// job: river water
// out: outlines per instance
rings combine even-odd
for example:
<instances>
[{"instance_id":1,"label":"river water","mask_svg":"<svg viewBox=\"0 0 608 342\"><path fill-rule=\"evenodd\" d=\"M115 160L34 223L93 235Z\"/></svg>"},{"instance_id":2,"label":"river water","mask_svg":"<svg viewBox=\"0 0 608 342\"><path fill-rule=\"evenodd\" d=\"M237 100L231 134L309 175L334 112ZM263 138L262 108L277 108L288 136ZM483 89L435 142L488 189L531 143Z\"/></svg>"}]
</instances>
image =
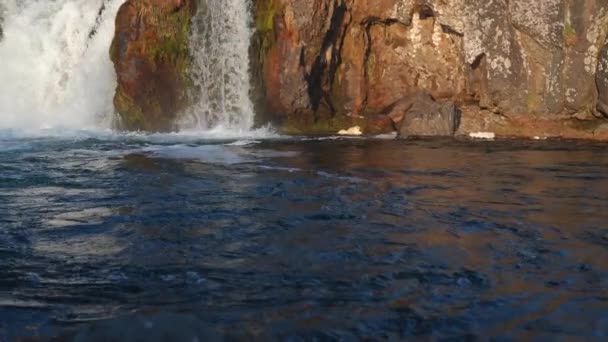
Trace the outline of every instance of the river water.
<instances>
[{"instance_id":1,"label":"river water","mask_svg":"<svg viewBox=\"0 0 608 342\"><path fill-rule=\"evenodd\" d=\"M501 141L487 142L320 138L204 139L194 135L78 134L67 137L22 136L6 132L0 135L0 341L32 336L44 340L54 336L75 337L101 321L117 317L147 317L162 326L162 320L186 322L223 338L269 340L451 339L460 340L607 340L608 332L608 148L594 143Z\"/></svg>"}]
</instances>

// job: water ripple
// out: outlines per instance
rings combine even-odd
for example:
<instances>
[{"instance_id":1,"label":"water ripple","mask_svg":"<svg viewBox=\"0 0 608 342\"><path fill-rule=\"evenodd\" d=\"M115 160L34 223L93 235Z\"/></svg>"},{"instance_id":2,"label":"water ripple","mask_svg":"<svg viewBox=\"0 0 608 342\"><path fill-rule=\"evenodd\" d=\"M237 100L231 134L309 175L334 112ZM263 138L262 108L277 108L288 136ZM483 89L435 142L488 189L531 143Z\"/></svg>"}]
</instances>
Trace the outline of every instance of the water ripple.
<instances>
[{"instance_id":1,"label":"water ripple","mask_svg":"<svg viewBox=\"0 0 608 342\"><path fill-rule=\"evenodd\" d=\"M24 337L87 336L98 325L119 331L123 325L150 324L160 330L182 318L185 330L199 326L226 338L262 340L304 339L357 340L451 339L544 340L576 338L602 340L608 338L608 265L608 177L603 176L608 165L608 150L603 146L577 143L521 142L398 141L374 139L286 139L243 141L216 141L101 136L76 139L11 137L0 153L0 341Z\"/></svg>"}]
</instances>

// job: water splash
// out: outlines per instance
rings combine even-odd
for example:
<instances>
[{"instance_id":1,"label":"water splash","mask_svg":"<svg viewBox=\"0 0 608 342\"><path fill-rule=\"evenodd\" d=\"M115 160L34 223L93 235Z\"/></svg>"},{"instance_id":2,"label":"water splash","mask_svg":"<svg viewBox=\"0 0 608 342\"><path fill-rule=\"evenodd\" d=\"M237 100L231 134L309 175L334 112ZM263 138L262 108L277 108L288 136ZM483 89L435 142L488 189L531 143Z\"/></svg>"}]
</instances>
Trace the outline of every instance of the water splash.
<instances>
[{"instance_id":1,"label":"water splash","mask_svg":"<svg viewBox=\"0 0 608 342\"><path fill-rule=\"evenodd\" d=\"M116 83L114 70L107 53L114 33L114 19L119 7L125 0L58 0L54 1L40 0L2 0L4 9L3 38L0 43L0 129L98 129L110 126L114 111L112 101Z\"/></svg>"},{"instance_id":2,"label":"water splash","mask_svg":"<svg viewBox=\"0 0 608 342\"><path fill-rule=\"evenodd\" d=\"M246 132L250 130L254 122L254 114L253 107L250 97L249 48L252 35L250 5L250 0L201 0L197 14L194 19L190 45L194 55L194 65L192 75L196 90L196 104L180 119L180 127L185 129L204 130L215 129Z\"/></svg>"}]
</instances>

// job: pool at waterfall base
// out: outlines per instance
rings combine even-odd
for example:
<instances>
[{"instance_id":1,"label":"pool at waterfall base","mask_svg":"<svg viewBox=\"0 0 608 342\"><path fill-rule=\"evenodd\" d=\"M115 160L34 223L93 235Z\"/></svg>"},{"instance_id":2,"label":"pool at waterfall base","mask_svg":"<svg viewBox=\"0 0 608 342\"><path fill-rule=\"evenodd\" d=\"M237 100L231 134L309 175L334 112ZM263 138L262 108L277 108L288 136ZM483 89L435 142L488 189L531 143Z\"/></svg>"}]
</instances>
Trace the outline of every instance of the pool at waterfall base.
<instances>
[{"instance_id":1,"label":"pool at waterfall base","mask_svg":"<svg viewBox=\"0 0 608 342\"><path fill-rule=\"evenodd\" d=\"M400 140L326 137L322 138L207 139L180 135L76 135L72 137L23 137L4 133L0 138L0 341L95 340L138 337L147 340L230 340L487 340L498 341L607 340L608 332L608 148L600 143L564 141L530 141Z\"/></svg>"}]
</instances>

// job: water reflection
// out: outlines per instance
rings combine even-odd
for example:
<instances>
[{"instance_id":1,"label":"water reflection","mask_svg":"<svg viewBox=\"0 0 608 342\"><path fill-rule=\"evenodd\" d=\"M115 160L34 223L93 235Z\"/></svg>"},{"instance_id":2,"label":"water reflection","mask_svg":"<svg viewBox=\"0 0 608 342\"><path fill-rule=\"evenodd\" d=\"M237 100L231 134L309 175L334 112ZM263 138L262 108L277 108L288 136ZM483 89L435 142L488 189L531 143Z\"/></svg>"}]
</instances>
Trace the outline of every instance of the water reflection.
<instances>
[{"instance_id":1,"label":"water reflection","mask_svg":"<svg viewBox=\"0 0 608 342\"><path fill-rule=\"evenodd\" d=\"M607 151L604 146L572 143L417 141L356 140L284 140L245 144L195 143L186 145L91 141L75 149L69 142L32 151L44 159L25 159L11 152L0 152L0 164L10 166L10 180L1 183L2 218L0 276L0 314L7 316L10 327L0 325L0 337L13 337L24 327L35 324L42 335L63 331L80 327L71 323L135 312L185 312L210 325L219 335L254 339L319 338L323 339L492 338L502 339L607 338L608 296L608 211ZM22 303L21 312L7 302Z\"/></svg>"}]
</instances>

